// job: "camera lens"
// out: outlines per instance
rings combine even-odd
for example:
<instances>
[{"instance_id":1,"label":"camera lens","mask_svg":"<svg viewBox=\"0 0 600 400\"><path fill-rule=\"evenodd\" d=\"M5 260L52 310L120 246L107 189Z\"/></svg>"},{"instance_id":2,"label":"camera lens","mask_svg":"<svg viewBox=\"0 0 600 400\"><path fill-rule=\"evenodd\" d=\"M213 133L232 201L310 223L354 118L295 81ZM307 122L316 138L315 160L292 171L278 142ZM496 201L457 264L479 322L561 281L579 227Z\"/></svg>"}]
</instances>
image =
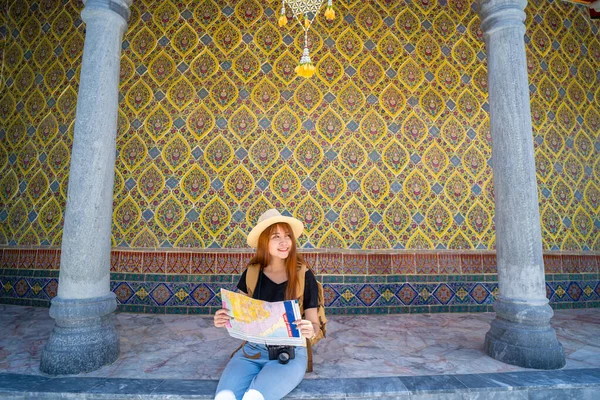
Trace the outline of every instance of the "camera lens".
<instances>
[{"instance_id":1,"label":"camera lens","mask_svg":"<svg viewBox=\"0 0 600 400\"><path fill-rule=\"evenodd\" d=\"M281 351L278 355L278 362L281 364L286 364L289 362L290 358L290 354L286 351Z\"/></svg>"}]
</instances>

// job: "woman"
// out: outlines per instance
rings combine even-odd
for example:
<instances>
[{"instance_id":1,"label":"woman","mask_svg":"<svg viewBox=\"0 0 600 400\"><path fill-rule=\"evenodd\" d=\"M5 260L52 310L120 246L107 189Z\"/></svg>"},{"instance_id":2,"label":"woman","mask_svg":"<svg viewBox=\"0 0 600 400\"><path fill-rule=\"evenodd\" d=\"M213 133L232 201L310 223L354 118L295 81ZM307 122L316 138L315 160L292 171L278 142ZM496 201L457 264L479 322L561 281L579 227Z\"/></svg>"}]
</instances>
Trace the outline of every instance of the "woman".
<instances>
[{"instance_id":1,"label":"woman","mask_svg":"<svg viewBox=\"0 0 600 400\"><path fill-rule=\"evenodd\" d=\"M246 288L246 270L242 275L237 286L240 291L246 294L253 292L253 298L271 302L298 299L298 270L303 262L301 256L297 254L295 240L303 231L303 223L295 218L283 216L276 210L270 209L260 216L257 224L247 237L248 245L256 249L256 254L248 265L257 264L261 266L256 288ZM216 393L216 399L259 400L280 399L294 389L303 379L307 365L307 354L306 347L294 347L295 356L285 364L275 359L270 360L268 346L254 343L245 343L232 357L221 376ZM315 338L320 332L317 313L318 299L318 286L314 275L307 267L305 278L303 303L304 307L304 319L294 322L303 336L308 339ZM225 327L230 318L226 309L217 310L214 319L215 327Z\"/></svg>"}]
</instances>

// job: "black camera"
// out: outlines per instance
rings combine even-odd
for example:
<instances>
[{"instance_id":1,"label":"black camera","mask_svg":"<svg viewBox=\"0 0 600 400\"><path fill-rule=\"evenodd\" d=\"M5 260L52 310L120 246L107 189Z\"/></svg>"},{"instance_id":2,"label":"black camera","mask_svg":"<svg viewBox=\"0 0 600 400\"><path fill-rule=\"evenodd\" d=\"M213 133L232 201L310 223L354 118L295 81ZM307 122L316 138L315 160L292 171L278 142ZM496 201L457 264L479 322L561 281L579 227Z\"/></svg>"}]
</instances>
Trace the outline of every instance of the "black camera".
<instances>
[{"instance_id":1,"label":"black camera","mask_svg":"<svg viewBox=\"0 0 600 400\"><path fill-rule=\"evenodd\" d=\"M293 346L273 345L268 346L269 360L277 360L281 364L287 364L290 360L295 358L295 350Z\"/></svg>"}]
</instances>

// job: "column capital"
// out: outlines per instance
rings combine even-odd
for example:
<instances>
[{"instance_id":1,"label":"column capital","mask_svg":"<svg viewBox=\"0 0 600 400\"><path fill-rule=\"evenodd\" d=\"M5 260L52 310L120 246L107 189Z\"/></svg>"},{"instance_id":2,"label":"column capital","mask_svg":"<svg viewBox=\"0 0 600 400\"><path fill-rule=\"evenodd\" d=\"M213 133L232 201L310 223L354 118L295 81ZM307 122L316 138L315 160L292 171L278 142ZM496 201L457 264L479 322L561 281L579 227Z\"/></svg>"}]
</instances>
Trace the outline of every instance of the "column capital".
<instances>
[{"instance_id":1,"label":"column capital","mask_svg":"<svg viewBox=\"0 0 600 400\"><path fill-rule=\"evenodd\" d=\"M478 5L479 9L478 13L481 19L481 28L485 35L493 31L509 27L513 28L515 27L524 28L524 23L526 16L524 10L528 0L478 0Z\"/></svg>"},{"instance_id":2,"label":"column capital","mask_svg":"<svg viewBox=\"0 0 600 400\"><path fill-rule=\"evenodd\" d=\"M127 22L131 13L129 8L134 0L82 0L85 6L84 11L99 10L108 10L113 12L117 14L123 18Z\"/></svg>"}]
</instances>

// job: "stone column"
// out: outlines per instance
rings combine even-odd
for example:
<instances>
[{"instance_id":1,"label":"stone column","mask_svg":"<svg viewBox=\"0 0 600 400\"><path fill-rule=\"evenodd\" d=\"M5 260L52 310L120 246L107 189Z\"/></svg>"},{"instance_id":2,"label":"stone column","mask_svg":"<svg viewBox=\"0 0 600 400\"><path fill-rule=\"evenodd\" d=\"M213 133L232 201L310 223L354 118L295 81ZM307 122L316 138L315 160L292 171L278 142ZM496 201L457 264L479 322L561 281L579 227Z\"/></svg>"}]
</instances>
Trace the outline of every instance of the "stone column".
<instances>
[{"instance_id":1,"label":"stone column","mask_svg":"<svg viewBox=\"0 0 600 400\"><path fill-rule=\"evenodd\" d=\"M524 41L526 0L479 0L479 13L487 51L489 99L491 124L493 175L495 195L495 218L499 295L494 305L496 317L485 337L485 350L488 355L502 362L528 368L545 369L562 368L565 364L563 350L550 323L553 312L546 297L541 233L531 119L530 103Z\"/></svg>"},{"instance_id":2,"label":"stone column","mask_svg":"<svg viewBox=\"0 0 600 400\"><path fill-rule=\"evenodd\" d=\"M85 6L80 16L87 26L83 52L68 189L60 266L58 293L51 303L50 316L55 319L55 327L43 351L40 367L41 372L53 375L75 374L94 370L115 361L119 353L119 337L113 325L112 313L116 308L116 297L110 290L110 265L112 210L118 104L120 57L122 38L127 26L132 0L84 0Z\"/></svg>"}]
</instances>

